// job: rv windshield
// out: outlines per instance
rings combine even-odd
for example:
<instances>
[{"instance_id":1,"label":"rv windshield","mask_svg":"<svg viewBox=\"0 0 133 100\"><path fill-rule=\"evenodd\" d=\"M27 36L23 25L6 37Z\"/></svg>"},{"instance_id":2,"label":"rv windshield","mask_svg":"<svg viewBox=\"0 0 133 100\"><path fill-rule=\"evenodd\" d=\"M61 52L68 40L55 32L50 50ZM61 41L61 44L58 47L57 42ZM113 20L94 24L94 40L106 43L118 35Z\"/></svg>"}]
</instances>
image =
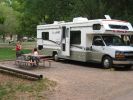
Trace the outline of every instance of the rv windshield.
<instances>
[{"instance_id":1,"label":"rv windshield","mask_svg":"<svg viewBox=\"0 0 133 100\"><path fill-rule=\"evenodd\" d=\"M124 46L125 45L123 40L118 36L102 36L102 37L104 41L107 46L111 45L116 46Z\"/></svg>"}]
</instances>

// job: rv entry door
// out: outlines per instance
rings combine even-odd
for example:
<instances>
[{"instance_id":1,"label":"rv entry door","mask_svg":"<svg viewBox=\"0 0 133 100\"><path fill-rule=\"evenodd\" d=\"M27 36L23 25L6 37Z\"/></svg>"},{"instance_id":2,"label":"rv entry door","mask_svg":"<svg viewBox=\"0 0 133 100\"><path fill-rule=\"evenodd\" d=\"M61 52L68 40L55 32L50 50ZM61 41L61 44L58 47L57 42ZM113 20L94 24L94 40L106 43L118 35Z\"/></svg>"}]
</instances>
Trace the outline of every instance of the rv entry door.
<instances>
[{"instance_id":1,"label":"rv entry door","mask_svg":"<svg viewBox=\"0 0 133 100\"><path fill-rule=\"evenodd\" d=\"M65 26L63 26L62 29L62 36L61 49L61 55L64 56L70 56L70 28L69 28Z\"/></svg>"}]
</instances>

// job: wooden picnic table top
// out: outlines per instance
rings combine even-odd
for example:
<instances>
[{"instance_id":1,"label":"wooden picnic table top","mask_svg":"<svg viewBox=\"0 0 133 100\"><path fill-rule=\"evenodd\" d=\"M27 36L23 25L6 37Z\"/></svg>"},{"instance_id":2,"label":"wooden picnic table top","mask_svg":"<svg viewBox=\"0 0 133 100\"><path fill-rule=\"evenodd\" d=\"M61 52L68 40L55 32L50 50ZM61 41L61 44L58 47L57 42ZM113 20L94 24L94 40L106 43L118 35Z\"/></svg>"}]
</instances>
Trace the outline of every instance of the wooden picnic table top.
<instances>
[{"instance_id":1,"label":"wooden picnic table top","mask_svg":"<svg viewBox=\"0 0 133 100\"><path fill-rule=\"evenodd\" d=\"M22 55L28 57L29 56L41 58L47 58L51 56L44 55L38 54L40 55L35 55L31 53L27 53L29 54L24 54Z\"/></svg>"}]
</instances>

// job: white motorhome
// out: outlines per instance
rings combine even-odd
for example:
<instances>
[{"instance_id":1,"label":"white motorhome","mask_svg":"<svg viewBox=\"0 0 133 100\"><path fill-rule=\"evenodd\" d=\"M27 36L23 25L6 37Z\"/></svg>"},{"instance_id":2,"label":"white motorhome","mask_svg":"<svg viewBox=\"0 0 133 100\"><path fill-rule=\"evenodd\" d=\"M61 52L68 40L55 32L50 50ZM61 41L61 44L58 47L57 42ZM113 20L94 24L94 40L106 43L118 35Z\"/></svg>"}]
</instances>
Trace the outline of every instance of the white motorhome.
<instances>
[{"instance_id":1,"label":"white motorhome","mask_svg":"<svg viewBox=\"0 0 133 100\"><path fill-rule=\"evenodd\" d=\"M56 20L53 24L39 25L37 27L37 43L38 49L42 51L42 53L46 55L51 56L56 60L60 58L68 59L73 60L87 62L92 62L90 61L102 63L105 68L109 68L113 65L123 65L128 68L130 68L133 64L133 47L131 46L127 46L124 42L121 36L124 36L133 35L133 29L130 23L125 21L117 20L113 20L110 18L102 19L88 20L87 18L79 17L78 18L74 18L72 22L66 22L62 21L58 22Z\"/></svg>"}]
</instances>

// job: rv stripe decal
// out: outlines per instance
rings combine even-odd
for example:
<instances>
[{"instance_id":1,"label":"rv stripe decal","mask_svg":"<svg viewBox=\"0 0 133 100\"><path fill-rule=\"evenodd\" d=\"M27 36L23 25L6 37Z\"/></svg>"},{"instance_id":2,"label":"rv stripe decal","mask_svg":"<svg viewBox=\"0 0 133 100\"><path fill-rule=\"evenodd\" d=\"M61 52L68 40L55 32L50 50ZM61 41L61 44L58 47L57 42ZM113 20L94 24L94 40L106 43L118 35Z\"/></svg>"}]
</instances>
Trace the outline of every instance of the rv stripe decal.
<instances>
[{"instance_id":1,"label":"rv stripe decal","mask_svg":"<svg viewBox=\"0 0 133 100\"><path fill-rule=\"evenodd\" d=\"M88 47L79 46L75 45L72 45L70 46L74 47L85 50L92 50Z\"/></svg>"},{"instance_id":2,"label":"rv stripe decal","mask_svg":"<svg viewBox=\"0 0 133 100\"><path fill-rule=\"evenodd\" d=\"M47 40L54 43L58 45L61 45L55 41L49 40Z\"/></svg>"},{"instance_id":3,"label":"rv stripe decal","mask_svg":"<svg viewBox=\"0 0 133 100\"><path fill-rule=\"evenodd\" d=\"M49 41L58 45L61 45L55 41L51 40L46 40Z\"/></svg>"}]
</instances>

